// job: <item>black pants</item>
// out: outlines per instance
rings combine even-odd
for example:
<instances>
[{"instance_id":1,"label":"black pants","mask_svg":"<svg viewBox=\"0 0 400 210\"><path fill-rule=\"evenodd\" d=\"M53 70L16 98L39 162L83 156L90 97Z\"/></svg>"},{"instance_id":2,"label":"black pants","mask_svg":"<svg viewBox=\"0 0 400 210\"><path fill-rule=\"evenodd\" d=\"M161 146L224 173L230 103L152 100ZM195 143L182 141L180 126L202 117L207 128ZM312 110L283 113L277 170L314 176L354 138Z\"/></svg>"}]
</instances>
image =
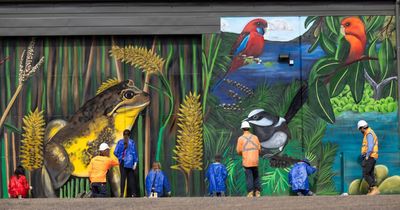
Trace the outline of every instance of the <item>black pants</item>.
<instances>
[{"instance_id":1,"label":"black pants","mask_svg":"<svg viewBox=\"0 0 400 210\"><path fill-rule=\"evenodd\" d=\"M260 191L260 184L259 180L258 167L244 167L245 169L246 178L247 190L248 192L259 191Z\"/></svg>"},{"instance_id":2,"label":"black pants","mask_svg":"<svg viewBox=\"0 0 400 210\"><path fill-rule=\"evenodd\" d=\"M120 184L121 188L121 197L124 197L125 183L126 179L127 181L127 192L126 196L129 197L135 197L135 187L134 176L134 172L132 168L125 168L123 164L124 163L120 164L120 169L121 179Z\"/></svg>"},{"instance_id":3,"label":"black pants","mask_svg":"<svg viewBox=\"0 0 400 210\"><path fill-rule=\"evenodd\" d=\"M375 167L376 161L374 158L370 157L369 156L368 160L363 160L362 165L363 173L363 177L366 181L368 183L369 187L373 187L376 186L376 182L374 173L374 169Z\"/></svg>"},{"instance_id":4,"label":"black pants","mask_svg":"<svg viewBox=\"0 0 400 210\"><path fill-rule=\"evenodd\" d=\"M92 195L90 196L94 198L99 197L108 197L107 192L107 190L106 183L99 183L95 182L91 184L91 189Z\"/></svg>"}]
</instances>

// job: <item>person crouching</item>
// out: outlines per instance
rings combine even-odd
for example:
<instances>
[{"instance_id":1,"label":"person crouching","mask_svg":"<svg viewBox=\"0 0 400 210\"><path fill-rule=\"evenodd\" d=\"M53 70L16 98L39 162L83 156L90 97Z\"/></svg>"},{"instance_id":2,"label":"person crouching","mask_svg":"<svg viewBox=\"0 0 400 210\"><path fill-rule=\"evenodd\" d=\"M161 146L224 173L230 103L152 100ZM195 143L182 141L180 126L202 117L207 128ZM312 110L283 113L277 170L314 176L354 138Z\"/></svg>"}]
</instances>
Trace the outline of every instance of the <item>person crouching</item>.
<instances>
[{"instance_id":1,"label":"person crouching","mask_svg":"<svg viewBox=\"0 0 400 210\"><path fill-rule=\"evenodd\" d=\"M316 172L316 167L311 166L311 165L308 159L303 159L303 160L296 163L290 171L289 174L289 184L291 185L292 189L293 192L297 193L298 196L310 196L314 195L312 191L310 191L309 187L309 183L308 176Z\"/></svg>"},{"instance_id":2,"label":"person crouching","mask_svg":"<svg viewBox=\"0 0 400 210\"><path fill-rule=\"evenodd\" d=\"M167 177L161 170L161 164L158 162L154 162L152 166L152 168L149 172L146 178L146 191L147 197L156 198L156 197L160 197L171 196L171 191L169 182Z\"/></svg>"},{"instance_id":3,"label":"person crouching","mask_svg":"<svg viewBox=\"0 0 400 210\"><path fill-rule=\"evenodd\" d=\"M215 158L215 162L209 165L209 166L206 173L206 177L209 182L209 195L212 196L216 196L218 197L225 196L226 188L226 184L225 184L227 176L227 170L225 166L221 163L221 156L216 154Z\"/></svg>"},{"instance_id":4,"label":"person crouching","mask_svg":"<svg viewBox=\"0 0 400 210\"><path fill-rule=\"evenodd\" d=\"M106 184L107 184L107 180L106 176L109 169L110 169L114 166L118 166L119 162L109 157L110 155L110 149L107 143L102 143L99 148L100 155L96 156L95 157L91 159L90 163L88 166L89 177L91 184L91 197L108 197L107 189Z\"/></svg>"}]
</instances>

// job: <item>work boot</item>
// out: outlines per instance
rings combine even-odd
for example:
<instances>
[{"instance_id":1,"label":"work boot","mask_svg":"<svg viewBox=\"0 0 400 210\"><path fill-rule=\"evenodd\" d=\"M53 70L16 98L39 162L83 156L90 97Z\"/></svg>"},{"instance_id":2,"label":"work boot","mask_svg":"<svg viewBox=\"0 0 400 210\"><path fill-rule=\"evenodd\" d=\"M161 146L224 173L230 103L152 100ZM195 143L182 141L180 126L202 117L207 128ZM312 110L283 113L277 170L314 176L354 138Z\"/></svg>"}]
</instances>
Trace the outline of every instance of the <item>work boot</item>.
<instances>
[{"instance_id":1,"label":"work boot","mask_svg":"<svg viewBox=\"0 0 400 210\"><path fill-rule=\"evenodd\" d=\"M261 196L260 191L256 190L258 191L255 191L255 197L260 197Z\"/></svg>"},{"instance_id":2,"label":"work boot","mask_svg":"<svg viewBox=\"0 0 400 210\"><path fill-rule=\"evenodd\" d=\"M366 195L376 195L380 194L380 192L378 188L378 187L375 186L371 188L371 191Z\"/></svg>"},{"instance_id":3,"label":"work boot","mask_svg":"<svg viewBox=\"0 0 400 210\"><path fill-rule=\"evenodd\" d=\"M252 191L248 193L247 196L248 197L254 197L253 192L254 191Z\"/></svg>"}]
</instances>

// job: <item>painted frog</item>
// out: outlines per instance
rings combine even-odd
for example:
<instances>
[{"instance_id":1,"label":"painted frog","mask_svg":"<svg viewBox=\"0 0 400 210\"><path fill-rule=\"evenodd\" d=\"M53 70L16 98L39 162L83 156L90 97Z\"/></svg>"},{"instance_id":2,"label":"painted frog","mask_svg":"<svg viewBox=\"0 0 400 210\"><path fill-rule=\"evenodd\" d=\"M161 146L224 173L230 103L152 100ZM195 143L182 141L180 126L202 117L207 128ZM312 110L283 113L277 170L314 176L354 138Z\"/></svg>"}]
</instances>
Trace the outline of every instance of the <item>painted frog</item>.
<instances>
[{"instance_id":1,"label":"painted frog","mask_svg":"<svg viewBox=\"0 0 400 210\"><path fill-rule=\"evenodd\" d=\"M124 130L132 128L138 115L150 102L148 94L135 87L132 80L126 80L105 90L86 102L70 119L68 122L61 120L55 120L49 123L46 129L45 135L44 156L44 166L42 169L40 177L43 189L42 196L49 197L55 197L55 190L58 189L66 183L71 175L78 177L88 177L88 172L87 167L92 157L96 155L99 145L104 142L109 143L112 155L117 142L122 136ZM112 191L115 196L119 196L119 182L120 178L119 169L110 170L111 187ZM117 157L111 155L112 159Z\"/></svg>"}]
</instances>

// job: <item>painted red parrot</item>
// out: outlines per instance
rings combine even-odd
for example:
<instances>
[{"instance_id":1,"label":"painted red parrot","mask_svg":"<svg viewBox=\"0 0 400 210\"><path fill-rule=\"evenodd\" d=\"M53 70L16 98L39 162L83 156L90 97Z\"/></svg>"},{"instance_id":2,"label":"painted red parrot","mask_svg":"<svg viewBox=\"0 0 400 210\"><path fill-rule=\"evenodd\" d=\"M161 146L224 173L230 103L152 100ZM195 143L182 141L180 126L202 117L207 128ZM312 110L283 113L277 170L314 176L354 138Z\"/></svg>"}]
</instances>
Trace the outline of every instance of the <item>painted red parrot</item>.
<instances>
[{"instance_id":1,"label":"painted red parrot","mask_svg":"<svg viewBox=\"0 0 400 210\"><path fill-rule=\"evenodd\" d=\"M262 54L264 47L265 42L264 35L268 25L266 20L259 18L252 20L246 24L239 36L232 47L231 54L233 57L229 70L225 74L221 80L216 83L213 89L217 88L224 80L227 75L235 71L240 67L244 65L246 57L252 57L256 59L260 62L262 61L258 57Z\"/></svg>"},{"instance_id":2,"label":"painted red parrot","mask_svg":"<svg viewBox=\"0 0 400 210\"><path fill-rule=\"evenodd\" d=\"M366 36L365 25L362 20L358 17L354 16L350 17L348 17L343 19L341 22L341 32L349 43L350 44L350 48L348 56L345 63L349 63L359 59L364 55L364 53L366 46L367 38Z\"/></svg>"},{"instance_id":3,"label":"painted red parrot","mask_svg":"<svg viewBox=\"0 0 400 210\"><path fill-rule=\"evenodd\" d=\"M268 25L266 20L259 18L253 20L246 24L236 41L232 48L231 53L234 56L230 67L228 73L230 73L236 70L240 67L244 65L244 61L245 61L244 57L249 57L251 56L255 58L259 57L262 53L264 48L265 41L264 39L264 35Z\"/></svg>"}]
</instances>

